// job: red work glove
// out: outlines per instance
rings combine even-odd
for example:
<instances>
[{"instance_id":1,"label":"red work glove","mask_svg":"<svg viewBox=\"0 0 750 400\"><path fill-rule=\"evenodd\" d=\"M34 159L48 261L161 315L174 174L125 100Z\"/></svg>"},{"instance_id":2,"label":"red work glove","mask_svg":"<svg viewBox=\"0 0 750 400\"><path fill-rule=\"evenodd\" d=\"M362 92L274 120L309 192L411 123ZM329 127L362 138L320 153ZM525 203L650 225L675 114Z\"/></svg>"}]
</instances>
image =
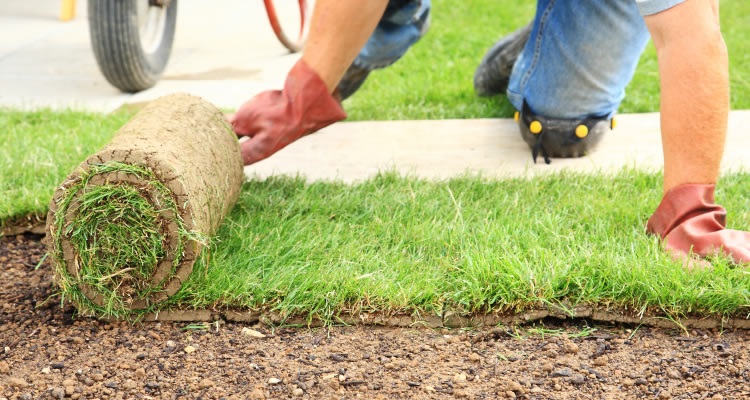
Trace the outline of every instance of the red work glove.
<instances>
[{"instance_id":1,"label":"red work glove","mask_svg":"<svg viewBox=\"0 0 750 400\"><path fill-rule=\"evenodd\" d=\"M647 223L647 232L659 235L663 240L665 248L673 254L682 258L686 257L690 252L701 257L722 253L730 257L738 264L750 263L750 233L736 230L725 229L726 221L726 209L714 203L714 192L715 186L711 184L684 184L669 190L664 196L660 204Z\"/></svg>"},{"instance_id":2,"label":"red work glove","mask_svg":"<svg viewBox=\"0 0 750 400\"><path fill-rule=\"evenodd\" d=\"M345 119L346 115L339 102L328 90L320 76L300 59L289 72L283 90L267 91L259 94L242 105L237 112L228 118L236 135L251 137L241 145L244 164L248 165L266 158L303 136L321 129L335 122Z\"/></svg>"}]
</instances>

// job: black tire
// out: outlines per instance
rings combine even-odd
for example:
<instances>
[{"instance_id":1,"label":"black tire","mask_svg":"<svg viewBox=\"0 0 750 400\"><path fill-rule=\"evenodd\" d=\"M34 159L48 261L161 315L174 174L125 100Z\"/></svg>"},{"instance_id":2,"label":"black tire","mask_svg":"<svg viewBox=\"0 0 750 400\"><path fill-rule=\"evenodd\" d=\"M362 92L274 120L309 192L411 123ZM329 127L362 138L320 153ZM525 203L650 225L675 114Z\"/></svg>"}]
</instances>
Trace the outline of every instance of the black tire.
<instances>
[{"instance_id":1,"label":"black tire","mask_svg":"<svg viewBox=\"0 0 750 400\"><path fill-rule=\"evenodd\" d=\"M176 23L177 7L177 0L170 0L165 8L147 5L149 0L88 0L89 30L93 51L100 70L108 82L122 91L132 93L147 89L155 85L165 69L171 53ZM141 25L147 27L145 38L141 31ZM149 15L147 22L143 23L144 15Z\"/></svg>"}]
</instances>

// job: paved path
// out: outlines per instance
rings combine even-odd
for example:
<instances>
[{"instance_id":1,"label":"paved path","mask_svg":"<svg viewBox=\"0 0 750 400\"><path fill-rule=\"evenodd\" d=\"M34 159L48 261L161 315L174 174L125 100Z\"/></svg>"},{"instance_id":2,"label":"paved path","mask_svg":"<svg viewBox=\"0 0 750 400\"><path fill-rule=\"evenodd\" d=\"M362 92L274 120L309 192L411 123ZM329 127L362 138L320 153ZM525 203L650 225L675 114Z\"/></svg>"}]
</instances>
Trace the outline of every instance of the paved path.
<instances>
[{"instance_id":1,"label":"paved path","mask_svg":"<svg viewBox=\"0 0 750 400\"><path fill-rule=\"evenodd\" d=\"M430 178L442 178L469 173L478 173L491 177L532 176L567 169L588 172L613 172L627 166L656 171L663 165L658 113L618 115L618 127L604 138L597 149L591 155L576 159L553 159L551 165L546 165L541 158L534 165L528 147L521 138L515 122L511 119L487 119L465 120L356 122L335 124L313 135L305 137L268 159L246 168L247 175L264 177L275 174L302 174L313 180L326 180L337 179L350 182L364 179L382 170L397 170L401 173ZM723 165L725 170L750 169L750 138L747 134L750 123L750 111L736 111L731 114L728 141Z\"/></svg>"},{"instance_id":2,"label":"paved path","mask_svg":"<svg viewBox=\"0 0 750 400\"><path fill-rule=\"evenodd\" d=\"M290 54L276 39L267 20L262 2L258 0L244 0L180 1L175 41L169 63L163 78L154 88L134 95L121 93L107 82L98 70L90 45L85 0L78 0L77 17L71 22L59 22L60 0L1 0L0 5L0 105L19 108L34 108L42 106L57 108L74 108L108 112L127 102L134 103L150 100L165 94L182 91L202 96L222 108L234 109L256 92L281 85L287 71L299 56ZM294 10L282 9L279 13L286 13Z\"/></svg>"},{"instance_id":3,"label":"paved path","mask_svg":"<svg viewBox=\"0 0 750 400\"><path fill-rule=\"evenodd\" d=\"M180 1L174 50L164 78L152 89L133 95L120 93L106 82L99 72L90 48L84 0L79 0L77 19L64 24L57 19L59 0L2 0L0 7L0 105L19 108L69 107L108 112L126 103L143 102L172 92L189 92L203 97L223 108L233 109L260 90L280 87L286 73L298 56L290 54L275 40L259 0ZM488 176L530 176L566 168L582 171L611 171L627 166L654 169L662 167L658 114L620 115L618 126L591 156L578 159L556 160L550 165L532 164L529 150L522 141L512 120L397 121L340 123L303 139L269 159L247 168L248 175L303 174L312 179L360 180L387 168L424 177L440 178L478 171ZM724 169L747 168L750 163L750 141L747 134L750 124L750 112L733 112Z\"/></svg>"}]
</instances>

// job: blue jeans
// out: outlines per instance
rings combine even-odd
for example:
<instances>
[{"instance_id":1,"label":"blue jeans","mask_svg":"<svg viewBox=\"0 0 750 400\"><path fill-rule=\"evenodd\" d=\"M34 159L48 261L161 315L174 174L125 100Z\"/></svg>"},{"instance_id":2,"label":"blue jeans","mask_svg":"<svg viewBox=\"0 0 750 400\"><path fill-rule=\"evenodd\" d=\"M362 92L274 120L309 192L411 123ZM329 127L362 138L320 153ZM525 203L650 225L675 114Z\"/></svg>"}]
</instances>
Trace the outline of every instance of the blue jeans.
<instances>
[{"instance_id":1,"label":"blue jeans","mask_svg":"<svg viewBox=\"0 0 750 400\"><path fill-rule=\"evenodd\" d=\"M510 79L507 95L514 106L520 110L525 99L533 112L551 118L583 118L592 116L609 117L615 113L625 94L625 88L631 79L641 54L650 37L641 15L659 12L684 0L538 0L536 14L530 39L515 64ZM367 70L385 67L396 61L425 33L430 9L430 0L391 0L383 19L353 64Z\"/></svg>"},{"instance_id":2,"label":"blue jeans","mask_svg":"<svg viewBox=\"0 0 750 400\"><path fill-rule=\"evenodd\" d=\"M583 118L591 116L609 117L615 113L625 94L625 88L631 79L641 54L650 37L636 2L632 0L538 0L536 13L530 38L515 64L511 76L507 92L509 100L520 111L524 99L534 113L554 118Z\"/></svg>"},{"instance_id":3,"label":"blue jeans","mask_svg":"<svg viewBox=\"0 0 750 400\"><path fill-rule=\"evenodd\" d=\"M392 64L402 57L412 45L418 41L426 32L429 27L430 0L390 0L383 16L372 35L353 63L354 66L371 71L380 68L384 68Z\"/></svg>"}]
</instances>

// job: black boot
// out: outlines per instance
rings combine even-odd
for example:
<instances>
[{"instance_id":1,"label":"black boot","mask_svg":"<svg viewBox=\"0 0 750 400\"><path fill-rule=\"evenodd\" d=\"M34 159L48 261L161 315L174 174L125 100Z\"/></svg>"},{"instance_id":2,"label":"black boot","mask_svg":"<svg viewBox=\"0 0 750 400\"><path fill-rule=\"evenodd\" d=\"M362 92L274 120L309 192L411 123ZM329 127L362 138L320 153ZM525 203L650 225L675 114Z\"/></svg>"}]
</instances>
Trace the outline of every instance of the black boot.
<instances>
[{"instance_id":1,"label":"black boot","mask_svg":"<svg viewBox=\"0 0 750 400\"><path fill-rule=\"evenodd\" d=\"M476 71L474 77L474 84L475 92L480 96L491 96L500 94L504 94L507 89L509 78L516 60L529 39L532 28L532 23L504 37L500 40L486 53Z\"/></svg>"},{"instance_id":2,"label":"black boot","mask_svg":"<svg viewBox=\"0 0 750 400\"><path fill-rule=\"evenodd\" d=\"M604 135L615 127L615 118L597 117L591 117L580 119L565 119L547 118L533 113L524 100L522 110L516 113L514 117L519 124L521 136L531 149L534 162L540 154L548 165L551 161L550 158L570 158L581 157L587 154L596 147Z\"/></svg>"},{"instance_id":3,"label":"black boot","mask_svg":"<svg viewBox=\"0 0 750 400\"><path fill-rule=\"evenodd\" d=\"M369 75L371 71L352 64L347 70L337 87L338 94L340 97L341 101L345 100L359 89Z\"/></svg>"}]
</instances>

